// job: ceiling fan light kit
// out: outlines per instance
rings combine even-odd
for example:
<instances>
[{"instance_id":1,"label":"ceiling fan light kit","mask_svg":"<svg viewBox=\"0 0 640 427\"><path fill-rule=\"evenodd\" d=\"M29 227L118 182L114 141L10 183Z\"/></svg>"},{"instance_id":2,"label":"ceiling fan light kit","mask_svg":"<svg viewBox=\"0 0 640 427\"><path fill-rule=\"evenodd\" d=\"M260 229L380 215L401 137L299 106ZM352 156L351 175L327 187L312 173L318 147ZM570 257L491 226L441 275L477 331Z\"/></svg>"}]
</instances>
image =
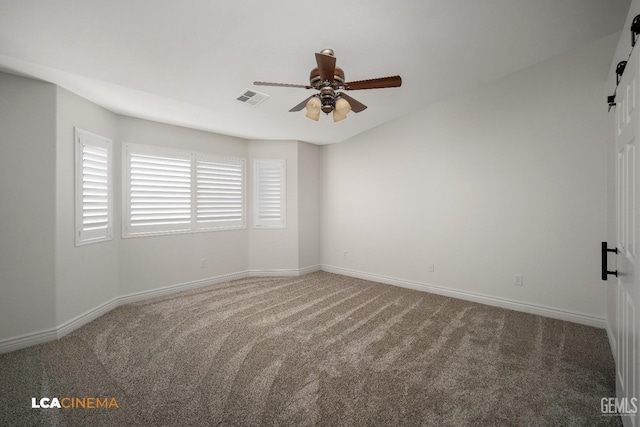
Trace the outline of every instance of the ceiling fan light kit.
<instances>
[{"instance_id":1,"label":"ceiling fan light kit","mask_svg":"<svg viewBox=\"0 0 640 427\"><path fill-rule=\"evenodd\" d=\"M307 110L306 117L317 122L321 111L327 114L333 112L334 123L346 118L347 114L351 111L357 114L368 107L342 92L336 92L340 90L355 90L400 87L402 82L401 76L393 76L349 82L345 82L345 75L343 70L336 66L336 60L333 50L325 49L315 54L317 67L311 70L309 81L309 85L263 82L255 81L254 85L282 87L292 87L316 90L320 92L313 95L291 109L290 112L297 112L304 108Z\"/></svg>"}]
</instances>

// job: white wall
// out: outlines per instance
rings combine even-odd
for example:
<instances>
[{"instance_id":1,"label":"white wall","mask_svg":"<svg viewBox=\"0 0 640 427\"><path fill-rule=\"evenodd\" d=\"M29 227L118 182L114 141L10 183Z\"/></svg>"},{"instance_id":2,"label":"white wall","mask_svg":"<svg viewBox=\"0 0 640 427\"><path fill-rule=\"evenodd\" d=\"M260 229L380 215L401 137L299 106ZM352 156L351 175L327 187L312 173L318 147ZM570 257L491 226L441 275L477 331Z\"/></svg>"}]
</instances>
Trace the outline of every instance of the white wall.
<instances>
[{"instance_id":1,"label":"white wall","mask_svg":"<svg viewBox=\"0 0 640 427\"><path fill-rule=\"evenodd\" d=\"M282 270L297 271L299 267L298 248L298 143L294 141L273 141L251 140L249 146L250 163L248 177L249 199L249 212L253 213L253 197L254 185L253 160L260 159L286 159L286 228L254 228L254 219L250 214L249 227L249 270L262 272Z\"/></svg>"},{"instance_id":2,"label":"white wall","mask_svg":"<svg viewBox=\"0 0 640 427\"><path fill-rule=\"evenodd\" d=\"M321 151L319 146L297 141L274 141L252 140L249 147L251 165L249 169L249 211L253 213L253 194L254 190L253 161L259 159L286 159L286 197L287 201L286 218L286 228L254 228L254 218L250 216L249 243L249 268L253 274L298 274L320 269L320 173Z\"/></svg>"},{"instance_id":3,"label":"white wall","mask_svg":"<svg viewBox=\"0 0 640 427\"><path fill-rule=\"evenodd\" d=\"M578 50L511 75L481 89L452 98L410 116L389 123L337 145L323 147L322 262L328 266L483 295L600 318L605 318L604 290L599 277L599 242L606 238L607 190L606 144L610 139L603 87L618 37L614 35L600 40ZM514 272L524 274L524 287L512 286ZM435 273L427 272L428 263L435 263Z\"/></svg>"},{"instance_id":4,"label":"white wall","mask_svg":"<svg viewBox=\"0 0 640 427\"><path fill-rule=\"evenodd\" d=\"M118 237L120 222L114 221L114 240L97 244L75 247L75 157L74 126L111 139L113 143L114 169L115 175L119 175L119 138L117 116L102 108L61 88L57 88L57 106L56 110L57 122L56 165L56 224L55 235L56 273L55 277L56 289L57 325L62 324L116 297L118 292L118 272L119 268ZM118 219L120 210L120 187L115 184L114 211ZM118 176L114 176L118 182Z\"/></svg>"},{"instance_id":5,"label":"white wall","mask_svg":"<svg viewBox=\"0 0 640 427\"><path fill-rule=\"evenodd\" d=\"M247 229L212 232L140 237L121 239L119 252L120 278L120 296L180 284L193 282L234 273L243 272L248 269L248 238ZM119 116L120 132L123 143L132 143L163 146L247 159L248 155L248 142L242 139L143 120ZM207 259L207 268L201 268L200 259ZM121 186L121 178L117 181Z\"/></svg>"},{"instance_id":6,"label":"white wall","mask_svg":"<svg viewBox=\"0 0 640 427\"><path fill-rule=\"evenodd\" d=\"M0 337L9 337L45 330L55 326L55 259L54 255L55 235L55 217L56 177L55 173L56 135L56 89L54 85L7 74L0 73L0 290Z\"/></svg>"},{"instance_id":7,"label":"white wall","mask_svg":"<svg viewBox=\"0 0 640 427\"><path fill-rule=\"evenodd\" d=\"M320 205L321 183L321 147L298 141L298 175L299 179L298 212L299 233L298 240L299 256L299 268L303 269L307 268L312 269L319 266L321 258L320 247Z\"/></svg>"}]
</instances>

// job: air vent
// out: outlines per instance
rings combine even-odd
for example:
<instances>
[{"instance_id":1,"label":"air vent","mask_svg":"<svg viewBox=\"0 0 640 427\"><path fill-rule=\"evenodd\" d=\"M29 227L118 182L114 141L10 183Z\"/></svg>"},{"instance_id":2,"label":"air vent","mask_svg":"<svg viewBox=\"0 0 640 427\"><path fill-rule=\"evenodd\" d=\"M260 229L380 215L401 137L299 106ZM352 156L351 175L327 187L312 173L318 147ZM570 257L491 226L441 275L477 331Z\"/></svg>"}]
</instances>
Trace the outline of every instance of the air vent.
<instances>
[{"instance_id":1,"label":"air vent","mask_svg":"<svg viewBox=\"0 0 640 427\"><path fill-rule=\"evenodd\" d=\"M251 106L256 106L261 103L269 97L269 95L252 90L246 88L237 98L237 100Z\"/></svg>"}]
</instances>

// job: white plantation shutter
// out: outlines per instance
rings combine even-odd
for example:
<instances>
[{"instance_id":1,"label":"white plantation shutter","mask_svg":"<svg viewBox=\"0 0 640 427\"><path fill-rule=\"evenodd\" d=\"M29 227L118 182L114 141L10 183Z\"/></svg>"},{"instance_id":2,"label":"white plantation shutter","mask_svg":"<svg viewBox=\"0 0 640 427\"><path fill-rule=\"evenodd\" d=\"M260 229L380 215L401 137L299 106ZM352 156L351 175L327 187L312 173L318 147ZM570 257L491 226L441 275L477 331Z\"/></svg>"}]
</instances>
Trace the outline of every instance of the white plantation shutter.
<instances>
[{"instance_id":1,"label":"white plantation shutter","mask_svg":"<svg viewBox=\"0 0 640 427\"><path fill-rule=\"evenodd\" d=\"M285 185L286 183L286 165L285 160L256 160L254 164L254 227L285 227L286 197Z\"/></svg>"},{"instance_id":2,"label":"white plantation shutter","mask_svg":"<svg viewBox=\"0 0 640 427\"><path fill-rule=\"evenodd\" d=\"M80 129L75 127L76 151L76 244L79 245L112 239L112 168L111 164L112 150L111 140Z\"/></svg>"},{"instance_id":3,"label":"white plantation shutter","mask_svg":"<svg viewBox=\"0 0 640 427\"><path fill-rule=\"evenodd\" d=\"M168 231L181 231L191 229L191 155L157 148L129 145L126 153L127 169L127 213L126 234L132 235Z\"/></svg>"},{"instance_id":4,"label":"white plantation shutter","mask_svg":"<svg viewBox=\"0 0 640 427\"><path fill-rule=\"evenodd\" d=\"M201 231L244 227L244 159L226 159L198 153L133 144L128 144L125 148L124 164L125 168L125 194L124 237L170 233Z\"/></svg>"},{"instance_id":5,"label":"white plantation shutter","mask_svg":"<svg viewBox=\"0 0 640 427\"><path fill-rule=\"evenodd\" d=\"M244 227L244 160L217 158L196 154L196 228Z\"/></svg>"}]
</instances>

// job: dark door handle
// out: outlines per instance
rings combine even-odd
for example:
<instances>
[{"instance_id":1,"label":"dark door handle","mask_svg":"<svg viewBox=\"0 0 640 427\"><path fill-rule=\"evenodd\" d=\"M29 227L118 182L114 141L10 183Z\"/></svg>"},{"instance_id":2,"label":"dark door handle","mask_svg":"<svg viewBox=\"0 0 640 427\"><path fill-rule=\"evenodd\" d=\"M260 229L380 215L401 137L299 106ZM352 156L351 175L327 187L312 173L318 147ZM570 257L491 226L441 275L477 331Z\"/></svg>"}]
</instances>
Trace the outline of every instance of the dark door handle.
<instances>
[{"instance_id":1,"label":"dark door handle","mask_svg":"<svg viewBox=\"0 0 640 427\"><path fill-rule=\"evenodd\" d=\"M611 249L607 247L607 242L601 242L601 255L602 259L601 264L601 277L603 281L607 281L608 275L613 275L618 277L618 270L613 271L609 271L607 265L607 253L612 252L617 254L618 252L617 248L613 248Z\"/></svg>"}]
</instances>

